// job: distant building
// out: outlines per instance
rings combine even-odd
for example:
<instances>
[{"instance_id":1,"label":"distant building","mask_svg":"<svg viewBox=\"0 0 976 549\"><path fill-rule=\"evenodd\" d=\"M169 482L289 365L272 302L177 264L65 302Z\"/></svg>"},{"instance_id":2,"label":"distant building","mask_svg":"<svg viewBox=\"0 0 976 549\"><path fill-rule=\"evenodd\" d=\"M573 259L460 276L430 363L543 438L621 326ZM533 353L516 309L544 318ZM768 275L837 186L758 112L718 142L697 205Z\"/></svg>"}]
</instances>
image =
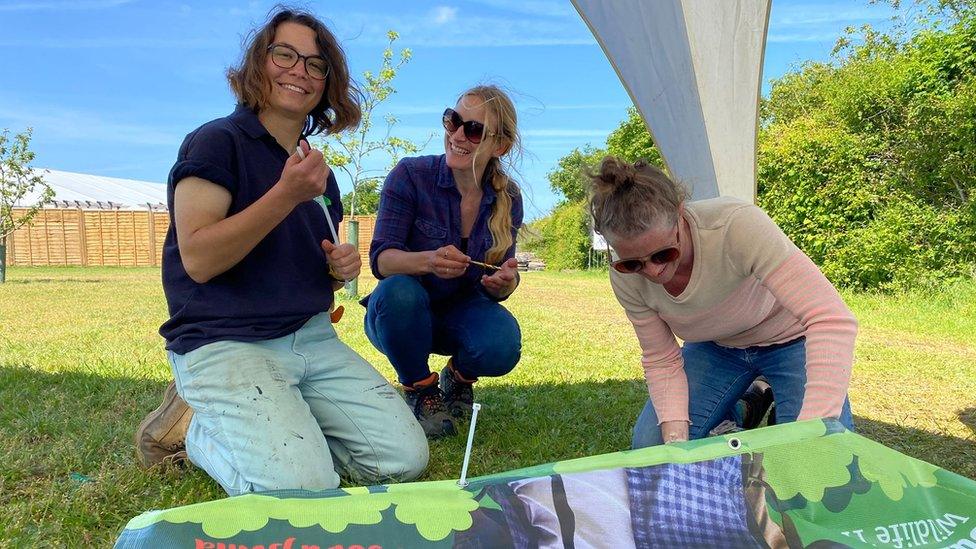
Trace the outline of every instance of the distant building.
<instances>
[{"instance_id":1,"label":"distant building","mask_svg":"<svg viewBox=\"0 0 976 549\"><path fill-rule=\"evenodd\" d=\"M63 208L93 210L144 210L167 211L166 184L160 183L69 172L47 169L35 168L34 170L55 192L54 201L45 204L45 208ZM26 207L37 203L40 197L39 188L29 194L15 206Z\"/></svg>"}]
</instances>

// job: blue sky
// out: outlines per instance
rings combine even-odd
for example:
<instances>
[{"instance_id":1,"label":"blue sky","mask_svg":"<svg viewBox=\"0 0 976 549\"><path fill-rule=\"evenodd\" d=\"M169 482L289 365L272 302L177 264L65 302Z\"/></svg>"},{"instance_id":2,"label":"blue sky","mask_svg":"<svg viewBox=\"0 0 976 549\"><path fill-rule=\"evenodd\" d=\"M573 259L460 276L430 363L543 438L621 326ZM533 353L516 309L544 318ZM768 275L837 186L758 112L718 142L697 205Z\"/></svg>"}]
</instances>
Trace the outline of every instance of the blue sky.
<instances>
[{"instance_id":1,"label":"blue sky","mask_svg":"<svg viewBox=\"0 0 976 549\"><path fill-rule=\"evenodd\" d=\"M134 0L0 0L0 79L0 127L16 132L33 127L34 166L164 183L184 135L202 123L231 112L234 101L223 77L226 67L237 62L243 35L266 17L274 2ZM562 155L588 143L599 146L624 117L630 99L584 23L567 0L450 0L438 1L338 0L295 4L319 14L341 39L354 74L378 67L388 28L400 32L399 46L413 49L413 59L396 79L397 92L386 108L401 119L395 134L420 141L434 135L425 153L441 153L439 114L467 86L488 80L511 89L519 110L526 151L520 171L530 219L545 214L555 202L545 177ZM826 60L835 41L847 26L868 23L884 27L893 13L885 6L869 5L867 0L773 0L763 80L779 77L807 60ZM349 184L339 178L344 192Z\"/></svg>"}]
</instances>

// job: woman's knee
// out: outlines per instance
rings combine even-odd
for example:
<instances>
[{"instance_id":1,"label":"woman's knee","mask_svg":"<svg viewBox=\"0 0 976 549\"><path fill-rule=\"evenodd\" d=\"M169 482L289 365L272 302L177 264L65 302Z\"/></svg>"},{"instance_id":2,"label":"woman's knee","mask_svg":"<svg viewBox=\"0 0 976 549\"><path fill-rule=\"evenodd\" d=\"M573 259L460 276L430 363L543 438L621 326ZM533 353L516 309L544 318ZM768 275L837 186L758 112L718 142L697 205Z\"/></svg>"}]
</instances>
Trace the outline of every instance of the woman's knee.
<instances>
[{"instance_id":1,"label":"woman's knee","mask_svg":"<svg viewBox=\"0 0 976 549\"><path fill-rule=\"evenodd\" d=\"M428 466L429 458L429 446L422 429L419 424L411 426L416 428L407 429L398 439L385 446L386 450L382 451L375 456L376 469L364 472L368 478L362 480L372 483L404 482L413 480L421 476Z\"/></svg>"},{"instance_id":2,"label":"woman's knee","mask_svg":"<svg viewBox=\"0 0 976 549\"><path fill-rule=\"evenodd\" d=\"M278 468L274 470L255 470L251 467L241 471L206 458L201 459L198 453L191 461L209 474L231 496L248 493L290 489L321 490L337 488L341 479L334 469L331 461L315 461L307 460L307 456L296 454L291 462L292 466Z\"/></svg>"},{"instance_id":3,"label":"woman's knee","mask_svg":"<svg viewBox=\"0 0 976 549\"><path fill-rule=\"evenodd\" d=\"M521 354L521 341L498 341L497 343L480 348L472 350L468 361L459 365L462 375L473 377L479 377L483 376L492 377L502 376L512 371L520 360Z\"/></svg>"},{"instance_id":4,"label":"woman's knee","mask_svg":"<svg viewBox=\"0 0 976 549\"><path fill-rule=\"evenodd\" d=\"M455 366L467 377L478 377L482 376L495 377L504 375L512 371L518 363L521 357L522 342L520 329L514 318L510 316L509 323L501 322L492 329L482 332L477 327L478 333L490 333L491 337L484 337L472 338L463 343L464 347L462 355Z\"/></svg>"},{"instance_id":5,"label":"woman's knee","mask_svg":"<svg viewBox=\"0 0 976 549\"><path fill-rule=\"evenodd\" d=\"M406 275L395 275L381 281L369 299L369 307L382 314L393 314L408 313L422 307L430 308L429 294L415 277Z\"/></svg>"},{"instance_id":6,"label":"woman's knee","mask_svg":"<svg viewBox=\"0 0 976 549\"><path fill-rule=\"evenodd\" d=\"M405 446L401 452L398 452L397 463L391 468L391 477L400 482L411 481L417 479L423 474L427 467L429 462L429 449L425 436L422 440L413 441L411 445Z\"/></svg>"},{"instance_id":7,"label":"woman's knee","mask_svg":"<svg viewBox=\"0 0 976 549\"><path fill-rule=\"evenodd\" d=\"M636 421L632 431L632 448L637 449L660 445L664 442L662 437L660 428L658 424L658 417L650 400L648 400Z\"/></svg>"},{"instance_id":8,"label":"woman's knee","mask_svg":"<svg viewBox=\"0 0 976 549\"><path fill-rule=\"evenodd\" d=\"M296 467L273 476L269 479L268 486L259 486L255 484L254 488L256 492L273 490L294 489L301 489L314 491L338 488L340 483L340 477L334 469L332 463L324 463L320 462L303 467Z\"/></svg>"}]
</instances>

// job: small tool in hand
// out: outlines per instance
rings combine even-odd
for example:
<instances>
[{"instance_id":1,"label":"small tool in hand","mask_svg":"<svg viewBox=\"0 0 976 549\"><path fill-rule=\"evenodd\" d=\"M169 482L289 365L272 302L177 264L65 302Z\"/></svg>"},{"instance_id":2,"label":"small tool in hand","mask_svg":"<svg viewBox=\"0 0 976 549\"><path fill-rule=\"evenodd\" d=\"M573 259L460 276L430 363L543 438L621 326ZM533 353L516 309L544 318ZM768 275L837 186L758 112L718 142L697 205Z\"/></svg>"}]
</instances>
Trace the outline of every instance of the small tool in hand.
<instances>
[{"instance_id":1,"label":"small tool in hand","mask_svg":"<svg viewBox=\"0 0 976 549\"><path fill-rule=\"evenodd\" d=\"M338 246L340 242L338 235L330 214L327 207L332 205L331 201L328 196L322 195L315 198L314 201L318 203L322 209L324 213L331 233L333 237L333 243ZM296 152L301 160L305 160L305 154L300 145L296 148Z\"/></svg>"},{"instance_id":2,"label":"small tool in hand","mask_svg":"<svg viewBox=\"0 0 976 549\"><path fill-rule=\"evenodd\" d=\"M480 266L489 269L499 270L502 268L501 267L490 264L485 263L472 260L468 261L472 264Z\"/></svg>"}]
</instances>

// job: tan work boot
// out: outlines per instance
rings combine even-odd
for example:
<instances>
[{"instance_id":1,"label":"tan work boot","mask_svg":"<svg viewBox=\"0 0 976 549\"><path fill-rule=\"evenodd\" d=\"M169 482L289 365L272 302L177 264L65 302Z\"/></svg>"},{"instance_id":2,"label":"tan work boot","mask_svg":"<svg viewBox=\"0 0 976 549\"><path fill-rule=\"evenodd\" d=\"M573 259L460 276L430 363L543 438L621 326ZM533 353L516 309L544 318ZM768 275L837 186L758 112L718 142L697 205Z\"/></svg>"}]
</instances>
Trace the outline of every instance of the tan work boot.
<instances>
[{"instance_id":1,"label":"tan work boot","mask_svg":"<svg viewBox=\"0 0 976 549\"><path fill-rule=\"evenodd\" d=\"M176 463L186 460L185 438L193 411L176 392L175 382L171 382L164 392L163 401L158 408L148 414L135 431L135 444L138 461L143 467L147 468L167 462Z\"/></svg>"}]
</instances>

